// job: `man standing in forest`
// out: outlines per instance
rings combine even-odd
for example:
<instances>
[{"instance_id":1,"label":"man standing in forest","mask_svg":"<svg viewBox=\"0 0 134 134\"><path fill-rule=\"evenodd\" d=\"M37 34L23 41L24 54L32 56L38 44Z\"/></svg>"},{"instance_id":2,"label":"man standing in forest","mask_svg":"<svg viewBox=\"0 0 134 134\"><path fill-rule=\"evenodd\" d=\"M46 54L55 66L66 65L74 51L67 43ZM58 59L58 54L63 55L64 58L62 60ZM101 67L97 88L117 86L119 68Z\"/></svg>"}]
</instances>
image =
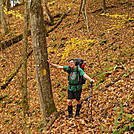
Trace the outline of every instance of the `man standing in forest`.
<instances>
[{"instance_id":1,"label":"man standing in forest","mask_svg":"<svg viewBox=\"0 0 134 134\"><path fill-rule=\"evenodd\" d=\"M77 100L77 104L75 117L78 117L79 115L79 114L81 107L81 99L80 101L82 90L82 84L79 84L78 80L79 76L79 75L84 77L84 78L90 82L94 82L94 80L89 77L81 68L76 66L76 61L75 59L71 59L68 61L69 65L70 66L62 66L55 64L51 63L50 60L48 60L49 64L56 68L58 68L62 69L69 74L68 77L69 84L68 85L68 101L67 99L68 105L68 118L74 117L73 116L73 112L72 99L76 99ZM71 83L73 84L70 84Z\"/></svg>"}]
</instances>

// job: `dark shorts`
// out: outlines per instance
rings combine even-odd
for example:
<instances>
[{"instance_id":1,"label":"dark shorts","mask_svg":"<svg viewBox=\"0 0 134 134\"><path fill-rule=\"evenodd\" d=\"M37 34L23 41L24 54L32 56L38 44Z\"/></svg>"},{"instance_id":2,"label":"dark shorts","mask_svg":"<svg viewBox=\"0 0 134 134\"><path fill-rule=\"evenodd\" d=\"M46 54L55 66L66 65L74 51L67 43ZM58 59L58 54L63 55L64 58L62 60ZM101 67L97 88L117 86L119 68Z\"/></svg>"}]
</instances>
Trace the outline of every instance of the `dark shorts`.
<instances>
[{"instance_id":1,"label":"dark shorts","mask_svg":"<svg viewBox=\"0 0 134 134\"><path fill-rule=\"evenodd\" d=\"M73 99L80 100L82 91L82 89L76 91L72 91L68 90L68 99Z\"/></svg>"}]
</instances>

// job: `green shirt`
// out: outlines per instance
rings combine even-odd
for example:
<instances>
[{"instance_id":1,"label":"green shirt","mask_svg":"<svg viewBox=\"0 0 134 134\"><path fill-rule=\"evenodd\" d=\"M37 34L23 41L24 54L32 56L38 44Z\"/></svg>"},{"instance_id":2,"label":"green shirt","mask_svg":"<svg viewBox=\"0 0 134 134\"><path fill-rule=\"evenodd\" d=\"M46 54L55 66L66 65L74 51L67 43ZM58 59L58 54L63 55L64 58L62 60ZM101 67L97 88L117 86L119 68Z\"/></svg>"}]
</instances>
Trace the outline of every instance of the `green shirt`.
<instances>
[{"instance_id":1,"label":"green shirt","mask_svg":"<svg viewBox=\"0 0 134 134\"><path fill-rule=\"evenodd\" d=\"M78 77L80 73L80 76L84 75L86 73L81 68L78 68L79 74L78 75L77 68L74 69L71 69L71 72L69 73L68 79L69 83L71 83L71 84L76 84L76 85L68 85L68 90L70 90L70 91L76 91L76 90L80 90L82 88L82 85L79 85L78 83L79 83ZM63 69L65 71L68 72L69 66L64 66ZM78 84L78 85L77 84Z\"/></svg>"}]
</instances>

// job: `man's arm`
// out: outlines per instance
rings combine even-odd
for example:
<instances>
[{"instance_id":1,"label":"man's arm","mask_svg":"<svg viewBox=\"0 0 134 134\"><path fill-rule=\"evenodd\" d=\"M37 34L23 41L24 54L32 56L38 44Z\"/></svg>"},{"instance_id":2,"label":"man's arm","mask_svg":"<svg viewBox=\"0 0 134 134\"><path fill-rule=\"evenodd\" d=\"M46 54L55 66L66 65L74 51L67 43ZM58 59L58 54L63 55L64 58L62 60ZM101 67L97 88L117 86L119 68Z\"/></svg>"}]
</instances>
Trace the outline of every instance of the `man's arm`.
<instances>
[{"instance_id":1,"label":"man's arm","mask_svg":"<svg viewBox=\"0 0 134 134\"><path fill-rule=\"evenodd\" d=\"M61 68L62 69L64 67L56 64L51 63L50 60L47 60L49 64L56 68Z\"/></svg>"},{"instance_id":2,"label":"man's arm","mask_svg":"<svg viewBox=\"0 0 134 134\"><path fill-rule=\"evenodd\" d=\"M85 76L83 77L87 79L85 80L88 80L90 82L94 82L94 80L90 78L87 74L82 75Z\"/></svg>"}]
</instances>

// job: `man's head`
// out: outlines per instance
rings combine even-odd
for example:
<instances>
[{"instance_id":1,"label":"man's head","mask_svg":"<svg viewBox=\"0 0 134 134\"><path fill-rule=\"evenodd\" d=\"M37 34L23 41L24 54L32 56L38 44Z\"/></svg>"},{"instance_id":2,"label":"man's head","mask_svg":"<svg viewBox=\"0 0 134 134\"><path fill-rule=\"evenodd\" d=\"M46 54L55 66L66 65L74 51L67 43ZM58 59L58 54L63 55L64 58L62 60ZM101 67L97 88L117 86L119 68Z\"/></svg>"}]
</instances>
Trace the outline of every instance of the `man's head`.
<instances>
[{"instance_id":1,"label":"man's head","mask_svg":"<svg viewBox=\"0 0 134 134\"><path fill-rule=\"evenodd\" d=\"M76 63L75 59L71 59L69 60L68 61L69 65L72 69L76 68L75 62Z\"/></svg>"}]
</instances>

